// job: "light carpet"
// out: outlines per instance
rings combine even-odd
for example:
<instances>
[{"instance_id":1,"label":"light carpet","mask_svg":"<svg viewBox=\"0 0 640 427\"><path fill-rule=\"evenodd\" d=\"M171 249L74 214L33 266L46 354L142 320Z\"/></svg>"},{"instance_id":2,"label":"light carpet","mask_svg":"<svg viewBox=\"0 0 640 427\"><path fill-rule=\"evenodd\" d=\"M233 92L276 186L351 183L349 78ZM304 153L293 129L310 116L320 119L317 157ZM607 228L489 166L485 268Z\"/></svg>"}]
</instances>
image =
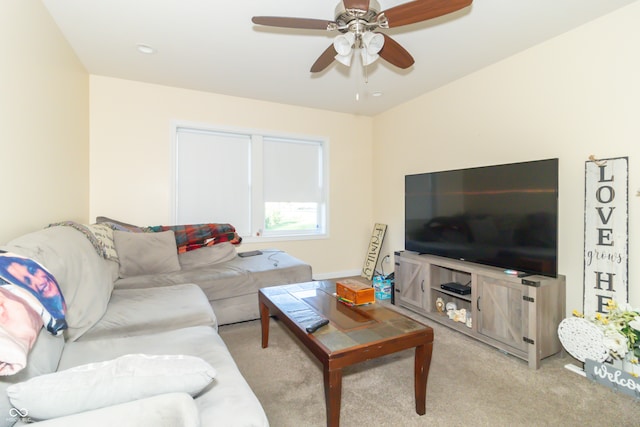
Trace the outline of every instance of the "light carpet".
<instances>
[{"instance_id":1,"label":"light carpet","mask_svg":"<svg viewBox=\"0 0 640 427\"><path fill-rule=\"evenodd\" d=\"M640 401L596 383L566 369L563 365L575 361L568 355L557 355L543 360L540 370L529 369L527 363L421 317L422 322L434 328L435 334L433 354L427 389L427 413L422 416L416 415L413 388L414 350L409 350L349 367L343 370L341 417L341 426L420 426L424 425L465 426L623 426L640 425ZM325 405L321 365L309 351L305 349L280 321L271 318L269 348L261 349L260 321L254 321L222 326L220 332L241 371L262 404L272 427L326 426Z\"/></svg>"}]
</instances>

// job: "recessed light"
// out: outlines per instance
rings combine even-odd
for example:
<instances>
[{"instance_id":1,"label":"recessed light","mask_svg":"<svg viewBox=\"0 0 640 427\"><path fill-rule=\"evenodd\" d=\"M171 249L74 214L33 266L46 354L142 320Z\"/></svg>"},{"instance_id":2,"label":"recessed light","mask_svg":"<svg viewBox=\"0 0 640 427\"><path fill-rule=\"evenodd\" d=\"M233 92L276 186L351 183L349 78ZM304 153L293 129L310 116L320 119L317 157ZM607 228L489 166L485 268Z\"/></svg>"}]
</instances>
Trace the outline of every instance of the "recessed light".
<instances>
[{"instance_id":1,"label":"recessed light","mask_svg":"<svg viewBox=\"0 0 640 427\"><path fill-rule=\"evenodd\" d=\"M140 53L145 54L152 54L156 53L156 50L152 47L148 45L144 44L138 44L137 47L137 49Z\"/></svg>"},{"instance_id":2,"label":"recessed light","mask_svg":"<svg viewBox=\"0 0 640 427\"><path fill-rule=\"evenodd\" d=\"M380 97L384 94L382 92L376 91L377 92L373 92L372 95L374 97Z\"/></svg>"}]
</instances>

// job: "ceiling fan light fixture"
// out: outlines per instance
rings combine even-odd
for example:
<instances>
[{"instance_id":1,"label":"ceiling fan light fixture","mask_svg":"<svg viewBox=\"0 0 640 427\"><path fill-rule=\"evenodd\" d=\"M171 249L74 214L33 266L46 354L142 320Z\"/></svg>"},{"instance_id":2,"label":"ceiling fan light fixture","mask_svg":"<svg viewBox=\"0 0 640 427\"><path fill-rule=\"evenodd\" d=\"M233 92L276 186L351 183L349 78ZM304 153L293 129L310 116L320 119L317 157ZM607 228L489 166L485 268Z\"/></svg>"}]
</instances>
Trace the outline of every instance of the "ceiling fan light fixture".
<instances>
[{"instance_id":1,"label":"ceiling fan light fixture","mask_svg":"<svg viewBox=\"0 0 640 427\"><path fill-rule=\"evenodd\" d=\"M350 32L346 32L348 33L341 34L335 37L333 45L338 55L346 56L350 56L353 50L353 46L355 41L355 35Z\"/></svg>"},{"instance_id":2,"label":"ceiling fan light fixture","mask_svg":"<svg viewBox=\"0 0 640 427\"><path fill-rule=\"evenodd\" d=\"M383 35L379 33L375 33L368 31L362 35L362 40L364 47L369 55L377 55L383 47L385 39Z\"/></svg>"},{"instance_id":3,"label":"ceiling fan light fixture","mask_svg":"<svg viewBox=\"0 0 640 427\"><path fill-rule=\"evenodd\" d=\"M339 62L348 67L351 65L352 55L352 53L347 54L349 55L344 55L338 54L335 56L335 60Z\"/></svg>"},{"instance_id":4,"label":"ceiling fan light fixture","mask_svg":"<svg viewBox=\"0 0 640 427\"><path fill-rule=\"evenodd\" d=\"M415 62L409 52L387 35L373 32L377 29L393 28L418 23L453 13L471 5L474 0L409 0L382 11L377 0L339 0L335 10L334 22L321 19L269 16L255 16L251 19L254 24L286 28L332 31L338 30L342 34L335 38L333 44L326 48L313 64L310 71L316 73L324 70L335 60L350 65L353 49L360 49L362 58L365 65L374 62L380 52L384 60L401 69L409 69Z\"/></svg>"},{"instance_id":5,"label":"ceiling fan light fixture","mask_svg":"<svg viewBox=\"0 0 640 427\"><path fill-rule=\"evenodd\" d=\"M375 62L379 57L377 53L372 55L368 53L366 49L361 49L361 53L362 63L365 67Z\"/></svg>"}]
</instances>

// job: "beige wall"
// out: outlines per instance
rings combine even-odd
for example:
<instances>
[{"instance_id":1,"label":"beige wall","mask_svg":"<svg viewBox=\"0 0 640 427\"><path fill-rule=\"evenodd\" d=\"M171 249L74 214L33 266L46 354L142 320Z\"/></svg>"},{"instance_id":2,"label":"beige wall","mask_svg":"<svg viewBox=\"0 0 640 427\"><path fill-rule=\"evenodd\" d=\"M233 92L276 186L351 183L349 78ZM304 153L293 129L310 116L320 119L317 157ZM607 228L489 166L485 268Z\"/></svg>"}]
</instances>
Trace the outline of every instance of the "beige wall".
<instances>
[{"instance_id":1,"label":"beige wall","mask_svg":"<svg viewBox=\"0 0 640 427\"><path fill-rule=\"evenodd\" d=\"M567 312L582 308L583 278L584 169L587 158L592 154L599 158L629 156L630 275L629 292L631 305L640 306L640 274L634 261L640 251L638 215L640 198L635 195L640 188L638 172L640 157L640 25L640 3L635 3L623 9L453 83L374 118L374 164L385 164L374 175L374 188L385 196L374 198L374 220L389 223L389 233L383 251L388 252L403 248L403 190L404 174L556 157L560 159L559 271L567 276Z\"/></svg>"},{"instance_id":2,"label":"beige wall","mask_svg":"<svg viewBox=\"0 0 640 427\"><path fill-rule=\"evenodd\" d=\"M49 223L62 220L84 221L88 218L89 194L88 172L89 128L88 116L89 100L88 75L73 53L41 2L36 0L3 0L0 4L0 51L3 57L0 69L0 142L3 206L0 210L0 242L4 243L14 237L43 227Z\"/></svg>"},{"instance_id":3,"label":"beige wall","mask_svg":"<svg viewBox=\"0 0 640 427\"><path fill-rule=\"evenodd\" d=\"M272 242L268 244L242 244L241 250L269 247L278 247L312 264L315 277L337 272L356 273L363 263L372 226L372 180L371 118L296 107L91 75L91 198L90 211L91 219L103 215L142 225L170 224L172 122L183 121L230 128L267 130L292 134L328 137L330 150L330 238L321 240ZM226 222L226 219L212 219L212 222ZM235 161L221 156L220 161ZM210 190L215 191L215 182Z\"/></svg>"}]
</instances>

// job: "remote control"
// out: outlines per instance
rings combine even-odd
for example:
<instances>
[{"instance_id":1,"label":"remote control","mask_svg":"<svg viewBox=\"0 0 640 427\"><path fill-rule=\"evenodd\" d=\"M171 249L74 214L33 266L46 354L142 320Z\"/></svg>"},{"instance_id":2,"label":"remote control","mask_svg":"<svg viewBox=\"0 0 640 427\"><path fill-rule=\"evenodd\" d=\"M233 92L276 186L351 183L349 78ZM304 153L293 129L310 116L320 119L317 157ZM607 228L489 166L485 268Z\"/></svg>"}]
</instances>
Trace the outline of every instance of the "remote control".
<instances>
[{"instance_id":1,"label":"remote control","mask_svg":"<svg viewBox=\"0 0 640 427\"><path fill-rule=\"evenodd\" d=\"M315 322L314 322L308 326L306 328L307 333L312 333L319 329L319 328L328 324L330 320L326 319L322 319Z\"/></svg>"},{"instance_id":2,"label":"remote control","mask_svg":"<svg viewBox=\"0 0 640 427\"><path fill-rule=\"evenodd\" d=\"M262 252L258 250L255 250L251 251L239 252L238 255L240 257L248 257L260 255L262 254Z\"/></svg>"}]
</instances>

